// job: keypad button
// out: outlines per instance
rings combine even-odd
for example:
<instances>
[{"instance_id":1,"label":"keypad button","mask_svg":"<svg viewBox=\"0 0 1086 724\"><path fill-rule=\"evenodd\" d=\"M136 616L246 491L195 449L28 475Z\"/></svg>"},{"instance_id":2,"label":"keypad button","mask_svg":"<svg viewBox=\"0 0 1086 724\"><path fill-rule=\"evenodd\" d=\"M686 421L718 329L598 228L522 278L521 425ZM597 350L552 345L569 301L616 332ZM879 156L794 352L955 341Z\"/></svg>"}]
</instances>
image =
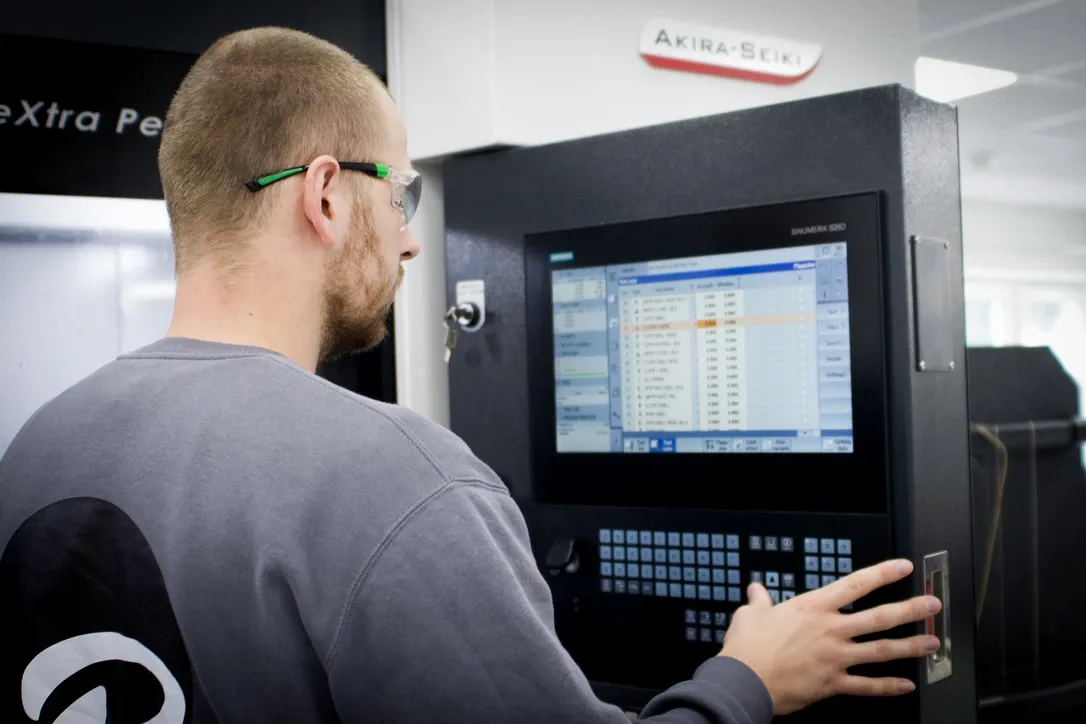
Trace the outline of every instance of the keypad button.
<instances>
[{"instance_id":1,"label":"keypad button","mask_svg":"<svg viewBox=\"0 0 1086 724\"><path fill-rule=\"evenodd\" d=\"M713 600L720 601L726 601L726 590L724 586L717 585L712 587L713 596Z\"/></svg>"},{"instance_id":2,"label":"keypad button","mask_svg":"<svg viewBox=\"0 0 1086 724\"><path fill-rule=\"evenodd\" d=\"M829 575L821 575L821 586L827 586L831 584L836 580L835 576Z\"/></svg>"},{"instance_id":3,"label":"keypad button","mask_svg":"<svg viewBox=\"0 0 1086 724\"><path fill-rule=\"evenodd\" d=\"M711 587L708 585L698 585L698 598L701 600L711 600Z\"/></svg>"},{"instance_id":4,"label":"keypad button","mask_svg":"<svg viewBox=\"0 0 1086 724\"><path fill-rule=\"evenodd\" d=\"M697 588L696 584L683 584L683 596L688 599L697 599Z\"/></svg>"},{"instance_id":5,"label":"keypad button","mask_svg":"<svg viewBox=\"0 0 1086 724\"><path fill-rule=\"evenodd\" d=\"M821 553L826 554L833 555L835 552L835 541L832 539L821 539Z\"/></svg>"},{"instance_id":6,"label":"keypad button","mask_svg":"<svg viewBox=\"0 0 1086 724\"><path fill-rule=\"evenodd\" d=\"M614 573L616 577L622 577L626 576L626 563L614 563Z\"/></svg>"},{"instance_id":7,"label":"keypad button","mask_svg":"<svg viewBox=\"0 0 1086 724\"><path fill-rule=\"evenodd\" d=\"M699 583L709 583L711 580L711 573L710 569L706 568L697 568L697 578Z\"/></svg>"},{"instance_id":8,"label":"keypad button","mask_svg":"<svg viewBox=\"0 0 1086 724\"><path fill-rule=\"evenodd\" d=\"M794 548L794 541L792 537L781 537L780 542L780 548L782 552L793 552Z\"/></svg>"},{"instance_id":9,"label":"keypad button","mask_svg":"<svg viewBox=\"0 0 1086 724\"><path fill-rule=\"evenodd\" d=\"M711 547L715 549L724 549L725 539L723 534L711 534Z\"/></svg>"},{"instance_id":10,"label":"keypad button","mask_svg":"<svg viewBox=\"0 0 1086 724\"><path fill-rule=\"evenodd\" d=\"M750 550L754 551L758 551L762 550L762 540L760 536L752 535L749 538L749 546Z\"/></svg>"},{"instance_id":11,"label":"keypad button","mask_svg":"<svg viewBox=\"0 0 1086 724\"><path fill-rule=\"evenodd\" d=\"M727 563L728 567L740 567L740 554L737 552L729 552L727 555Z\"/></svg>"},{"instance_id":12,"label":"keypad button","mask_svg":"<svg viewBox=\"0 0 1086 724\"><path fill-rule=\"evenodd\" d=\"M713 551L711 555L711 564L714 566L718 566L722 567L725 566L725 553L722 551Z\"/></svg>"},{"instance_id":13,"label":"keypad button","mask_svg":"<svg viewBox=\"0 0 1086 724\"><path fill-rule=\"evenodd\" d=\"M630 595L640 595L640 582L635 580L631 580L627 582L627 593Z\"/></svg>"},{"instance_id":14,"label":"keypad button","mask_svg":"<svg viewBox=\"0 0 1086 724\"><path fill-rule=\"evenodd\" d=\"M653 587L653 583L649 581L642 581L641 587L642 595L647 596L652 596L654 588Z\"/></svg>"},{"instance_id":15,"label":"keypad button","mask_svg":"<svg viewBox=\"0 0 1086 724\"><path fill-rule=\"evenodd\" d=\"M822 557L821 562L821 571L825 573L832 573L836 571L835 558L826 556L828 557Z\"/></svg>"},{"instance_id":16,"label":"keypad button","mask_svg":"<svg viewBox=\"0 0 1086 724\"><path fill-rule=\"evenodd\" d=\"M628 561L637 562L640 560L639 549L635 547L628 547L626 553L626 558Z\"/></svg>"},{"instance_id":17,"label":"keypad button","mask_svg":"<svg viewBox=\"0 0 1086 724\"><path fill-rule=\"evenodd\" d=\"M712 620L712 616L711 612L707 611L698 611L697 614L697 621L700 625L707 626L711 625Z\"/></svg>"},{"instance_id":18,"label":"keypad button","mask_svg":"<svg viewBox=\"0 0 1086 724\"><path fill-rule=\"evenodd\" d=\"M623 579L616 579L614 583L614 589L615 593L624 594L626 593L626 581Z\"/></svg>"},{"instance_id":19,"label":"keypad button","mask_svg":"<svg viewBox=\"0 0 1086 724\"><path fill-rule=\"evenodd\" d=\"M768 592L770 597L774 604L780 603L780 591L776 589L770 589Z\"/></svg>"},{"instance_id":20,"label":"keypad button","mask_svg":"<svg viewBox=\"0 0 1086 724\"><path fill-rule=\"evenodd\" d=\"M682 568L677 566L670 566L668 569L668 577L670 581L682 581Z\"/></svg>"},{"instance_id":21,"label":"keypad button","mask_svg":"<svg viewBox=\"0 0 1086 724\"><path fill-rule=\"evenodd\" d=\"M739 570L734 569L730 569L727 573L727 582L732 585L737 585L741 583L741 575Z\"/></svg>"},{"instance_id":22,"label":"keypad button","mask_svg":"<svg viewBox=\"0 0 1086 724\"><path fill-rule=\"evenodd\" d=\"M625 547L613 547L613 556L615 560L625 560L626 551Z\"/></svg>"},{"instance_id":23,"label":"keypad button","mask_svg":"<svg viewBox=\"0 0 1086 724\"><path fill-rule=\"evenodd\" d=\"M692 609L688 609L684 611L684 622L687 624L696 624L698 621L698 612Z\"/></svg>"},{"instance_id":24,"label":"keypad button","mask_svg":"<svg viewBox=\"0 0 1086 724\"><path fill-rule=\"evenodd\" d=\"M653 534L654 545L658 547L665 547L667 544L667 533L658 531Z\"/></svg>"},{"instance_id":25,"label":"keypad button","mask_svg":"<svg viewBox=\"0 0 1086 724\"><path fill-rule=\"evenodd\" d=\"M708 548L710 543L710 539L709 534L703 533L698 533L696 536L696 544L698 548Z\"/></svg>"},{"instance_id":26,"label":"keypad button","mask_svg":"<svg viewBox=\"0 0 1086 724\"><path fill-rule=\"evenodd\" d=\"M725 631L722 629L715 629L714 634L714 642L721 645L724 641L725 635Z\"/></svg>"},{"instance_id":27,"label":"keypad button","mask_svg":"<svg viewBox=\"0 0 1086 724\"><path fill-rule=\"evenodd\" d=\"M776 552L778 549L778 538L774 536L767 536L764 542L766 551Z\"/></svg>"},{"instance_id":28,"label":"keypad button","mask_svg":"<svg viewBox=\"0 0 1086 724\"><path fill-rule=\"evenodd\" d=\"M700 641L704 643L712 643L712 630L708 628L700 628Z\"/></svg>"},{"instance_id":29,"label":"keypad button","mask_svg":"<svg viewBox=\"0 0 1086 724\"><path fill-rule=\"evenodd\" d=\"M739 550L739 535L726 535L726 547L731 550Z\"/></svg>"},{"instance_id":30,"label":"keypad button","mask_svg":"<svg viewBox=\"0 0 1086 724\"><path fill-rule=\"evenodd\" d=\"M774 572L766 572L766 586L773 588L779 587L779 572L772 571Z\"/></svg>"},{"instance_id":31,"label":"keypad button","mask_svg":"<svg viewBox=\"0 0 1086 724\"><path fill-rule=\"evenodd\" d=\"M609 561L601 561L600 566L600 574L603 576L612 576L612 563Z\"/></svg>"},{"instance_id":32,"label":"keypad button","mask_svg":"<svg viewBox=\"0 0 1086 724\"><path fill-rule=\"evenodd\" d=\"M666 597L668 594L668 584L663 582L657 582L655 585L655 592L657 597Z\"/></svg>"},{"instance_id":33,"label":"keypad button","mask_svg":"<svg viewBox=\"0 0 1086 724\"><path fill-rule=\"evenodd\" d=\"M763 575L761 571L752 571L750 575L750 583L763 583Z\"/></svg>"},{"instance_id":34,"label":"keypad button","mask_svg":"<svg viewBox=\"0 0 1086 724\"><path fill-rule=\"evenodd\" d=\"M627 564L627 576L631 578L640 578L640 564Z\"/></svg>"},{"instance_id":35,"label":"keypad button","mask_svg":"<svg viewBox=\"0 0 1086 724\"><path fill-rule=\"evenodd\" d=\"M850 573L853 571L851 558L842 557L838 559L837 563L838 573Z\"/></svg>"},{"instance_id":36,"label":"keypad button","mask_svg":"<svg viewBox=\"0 0 1086 724\"><path fill-rule=\"evenodd\" d=\"M659 549L654 549L654 561L657 563L667 563L667 549Z\"/></svg>"},{"instance_id":37,"label":"keypad button","mask_svg":"<svg viewBox=\"0 0 1086 724\"><path fill-rule=\"evenodd\" d=\"M795 588L795 575L791 573L784 573L781 577L781 584L782 588Z\"/></svg>"},{"instance_id":38,"label":"keypad button","mask_svg":"<svg viewBox=\"0 0 1086 724\"><path fill-rule=\"evenodd\" d=\"M701 566L706 566L710 565L710 552L706 550L698 550L697 553L697 564Z\"/></svg>"},{"instance_id":39,"label":"keypad button","mask_svg":"<svg viewBox=\"0 0 1086 724\"><path fill-rule=\"evenodd\" d=\"M640 550L641 562L651 562L653 559L653 548L642 547Z\"/></svg>"},{"instance_id":40,"label":"keypad button","mask_svg":"<svg viewBox=\"0 0 1086 724\"><path fill-rule=\"evenodd\" d=\"M837 553L840 555L851 556L852 552L850 539L837 539Z\"/></svg>"},{"instance_id":41,"label":"keypad button","mask_svg":"<svg viewBox=\"0 0 1086 724\"><path fill-rule=\"evenodd\" d=\"M682 546L692 548L695 544L695 535L692 533L682 533Z\"/></svg>"},{"instance_id":42,"label":"keypad button","mask_svg":"<svg viewBox=\"0 0 1086 724\"><path fill-rule=\"evenodd\" d=\"M805 587L809 590L813 590L819 588L819 578L817 574L807 574L805 577Z\"/></svg>"},{"instance_id":43,"label":"keypad button","mask_svg":"<svg viewBox=\"0 0 1086 724\"><path fill-rule=\"evenodd\" d=\"M687 641L695 642L697 641L698 631L696 627L685 627L685 637Z\"/></svg>"},{"instance_id":44,"label":"keypad button","mask_svg":"<svg viewBox=\"0 0 1086 724\"><path fill-rule=\"evenodd\" d=\"M819 551L819 546L818 539L814 538L804 538L804 552L808 554L817 554Z\"/></svg>"},{"instance_id":45,"label":"keypad button","mask_svg":"<svg viewBox=\"0 0 1086 724\"><path fill-rule=\"evenodd\" d=\"M805 556L805 570L809 572L817 572L819 569L819 558L816 556Z\"/></svg>"},{"instance_id":46,"label":"keypad button","mask_svg":"<svg viewBox=\"0 0 1086 724\"><path fill-rule=\"evenodd\" d=\"M726 626L727 620L727 612L714 612L713 617L713 622L715 626L721 627Z\"/></svg>"},{"instance_id":47,"label":"keypad button","mask_svg":"<svg viewBox=\"0 0 1086 724\"><path fill-rule=\"evenodd\" d=\"M600 545L600 558L604 560L609 560L612 556L612 550L611 546L607 545Z\"/></svg>"},{"instance_id":48,"label":"keypad button","mask_svg":"<svg viewBox=\"0 0 1086 724\"><path fill-rule=\"evenodd\" d=\"M612 542L616 544L623 545L625 544L625 531L616 529L612 534Z\"/></svg>"},{"instance_id":49,"label":"keypad button","mask_svg":"<svg viewBox=\"0 0 1086 724\"><path fill-rule=\"evenodd\" d=\"M669 583L669 593L670 597L675 598L681 598L683 592L681 583Z\"/></svg>"},{"instance_id":50,"label":"keypad button","mask_svg":"<svg viewBox=\"0 0 1086 724\"><path fill-rule=\"evenodd\" d=\"M667 551L668 557L668 562L671 564L681 564L682 560L682 552L677 549L671 549Z\"/></svg>"},{"instance_id":51,"label":"keypad button","mask_svg":"<svg viewBox=\"0 0 1086 724\"><path fill-rule=\"evenodd\" d=\"M692 567L683 567L683 582L696 582L696 569Z\"/></svg>"},{"instance_id":52,"label":"keypad button","mask_svg":"<svg viewBox=\"0 0 1086 724\"><path fill-rule=\"evenodd\" d=\"M638 545L639 541L639 535L638 531L634 530L626 530L626 545Z\"/></svg>"},{"instance_id":53,"label":"keypad button","mask_svg":"<svg viewBox=\"0 0 1086 724\"><path fill-rule=\"evenodd\" d=\"M668 570L667 566L661 565L656 565L654 568L655 578L658 580L668 580Z\"/></svg>"},{"instance_id":54,"label":"keypad button","mask_svg":"<svg viewBox=\"0 0 1086 724\"><path fill-rule=\"evenodd\" d=\"M653 543L653 535L651 531L641 531L639 537L640 545L645 546L651 546Z\"/></svg>"},{"instance_id":55,"label":"keypad button","mask_svg":"<svg viewBox=\"0 0 1086 724\"><path fill-rule=\"evenodd\" d=\"M608 578L602 578L601 581L601 591L607 593L612 592L613 588L613 583L612 579Z\"/></svg>"},{"instance_id":56,"label":"keypad button","mask_svg":"<svg viewBox=\"0 0 1086 724\"><path fill-rule=\"evenodd\" d=\"M725 571L722 569L714 569L712 572L712 579L713 583L721 584L725 583Z\"/></svg>"},{"instance_id":57,"label":"keypad button","mask_svg":"<svg viewBox=\"0 0 1086 724\"><path fill-rule=\"evenodd\" d=\"M670 547L679 547L681 544L681 538L679 533L675 532L669 532L667 545Z\"/></svg>"},{"instance_id":58,"label":"keypad button","mask_svg":"<svg viewBox=\"0 0 1086 724\"><path fill-rule=\"evenodd\" d=\"M734 602L738 603L741 599L741 593L739 587L728 587L728 598L729 602Z\"/></svg>"},{"instance_id":59,"label":"keypad button","mask_svg":"<svg viewBox=\"0 0 1086 724\"><path fill-rule=\"evenodd\" d=\"M682 553L683 565L694 565L696 561L696 555L695 551L691 550L683 550Z\"/></svg>"},{"instance_id":60,"label":"keypad button","mask_svg":"<svg viewBox=\"0 0 1086 724\"><path fill-rule=\"evenodd\" d=\"M794 598L796 594L794 590L782 590L782 600L786 601Z\"/></svg>"},{"instance_id":61,"label":"keypad button","mask_svg":"<svg viewBox=\"0 0 1086 724\"><path fill-rule=\"evenodd\" d=\"M605 544L611 544L611 529L601 529L599 532L599 539L600 543Z\"/></svg>"}]
</instances>

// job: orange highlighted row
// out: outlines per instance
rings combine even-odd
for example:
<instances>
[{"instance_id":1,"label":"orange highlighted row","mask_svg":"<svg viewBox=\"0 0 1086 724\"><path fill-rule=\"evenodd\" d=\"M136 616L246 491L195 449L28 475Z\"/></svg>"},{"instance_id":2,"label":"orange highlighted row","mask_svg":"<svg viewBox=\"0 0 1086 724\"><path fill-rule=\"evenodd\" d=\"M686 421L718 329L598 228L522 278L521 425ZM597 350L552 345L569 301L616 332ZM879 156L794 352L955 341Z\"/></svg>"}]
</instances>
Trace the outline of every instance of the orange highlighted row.
<instances>
[{"instance_id":1,"label":"orange highlighted row","mask_svg":"<svg viewBox=\"0 0 1086 724\"><path fill-rule=\"evenodd\" d=\"M782 324L814 323L816 314L812 311L798 314L751 316L730 318L689 320L670 322L647 323L635 325L623 325L620 331L624 334L633 334L649 332L678 331L687 331L695 329L711 329Z\"/></svg>"}]
</instances>

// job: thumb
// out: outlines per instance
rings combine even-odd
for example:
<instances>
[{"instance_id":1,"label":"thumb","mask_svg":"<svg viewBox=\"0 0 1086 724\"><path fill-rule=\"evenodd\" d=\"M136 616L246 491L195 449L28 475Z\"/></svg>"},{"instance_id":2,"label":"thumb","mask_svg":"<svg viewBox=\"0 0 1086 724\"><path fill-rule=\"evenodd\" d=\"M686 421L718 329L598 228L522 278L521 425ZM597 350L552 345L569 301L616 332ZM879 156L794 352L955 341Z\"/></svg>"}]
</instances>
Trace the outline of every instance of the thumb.
<instances>
[{"instance_id":1,"label":"thumb","mask_svg":"<svg viewBox=\"0 0 1086 724\"><path fill-rule=\"evenodd\" d=\"M761 584L755 583L751 583L747 590L749 605L760 608L765 607L771 607L773 603L766 589Z\"/></svg>"}]
</instances>

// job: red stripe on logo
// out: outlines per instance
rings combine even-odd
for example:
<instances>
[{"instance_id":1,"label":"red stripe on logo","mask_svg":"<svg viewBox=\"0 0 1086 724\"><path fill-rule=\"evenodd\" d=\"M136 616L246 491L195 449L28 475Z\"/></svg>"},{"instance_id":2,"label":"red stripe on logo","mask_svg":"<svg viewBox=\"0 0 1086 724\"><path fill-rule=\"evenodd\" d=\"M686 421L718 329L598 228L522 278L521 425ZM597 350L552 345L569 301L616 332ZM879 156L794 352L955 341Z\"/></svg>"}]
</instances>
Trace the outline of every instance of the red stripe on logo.
<instances>
[{"instance_id":1,"label":"red stripe on logo","mask_svg":"<svg viewBox=\"0 0 1086 724\"><path fill-rule=\"evenodd\" d=\"M779 85L788 85L796 83L808 77L818 65L817 61L811 69L798 76L784 76L747 70L725 67L717 65L677 59L642 53L643 58L652 66L666 69L705 74Z\"/></svg>"}]
</instances>

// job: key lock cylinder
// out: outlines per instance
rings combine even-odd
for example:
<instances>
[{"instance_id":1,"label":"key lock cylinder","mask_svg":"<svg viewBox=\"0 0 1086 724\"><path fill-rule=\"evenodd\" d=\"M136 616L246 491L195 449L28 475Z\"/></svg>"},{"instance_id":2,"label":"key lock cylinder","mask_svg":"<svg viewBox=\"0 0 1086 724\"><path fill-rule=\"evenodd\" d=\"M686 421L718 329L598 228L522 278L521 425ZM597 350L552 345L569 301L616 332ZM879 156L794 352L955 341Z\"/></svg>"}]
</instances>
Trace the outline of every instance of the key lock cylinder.
<instances>
[{"instance_id":1,"label":"key lock cylinder","mask_svg":"<svg viewBox=\"0 0 1086 724\"><path fill-rule=\"evenodd\" d=\"M456 286L456 301L446 312L443 320L445 331L444 357L447 364L450 359L461 331L470 333L478 331L485 321L485 288L482 280L459 281Z\"/></svg>"}]
</instances>

